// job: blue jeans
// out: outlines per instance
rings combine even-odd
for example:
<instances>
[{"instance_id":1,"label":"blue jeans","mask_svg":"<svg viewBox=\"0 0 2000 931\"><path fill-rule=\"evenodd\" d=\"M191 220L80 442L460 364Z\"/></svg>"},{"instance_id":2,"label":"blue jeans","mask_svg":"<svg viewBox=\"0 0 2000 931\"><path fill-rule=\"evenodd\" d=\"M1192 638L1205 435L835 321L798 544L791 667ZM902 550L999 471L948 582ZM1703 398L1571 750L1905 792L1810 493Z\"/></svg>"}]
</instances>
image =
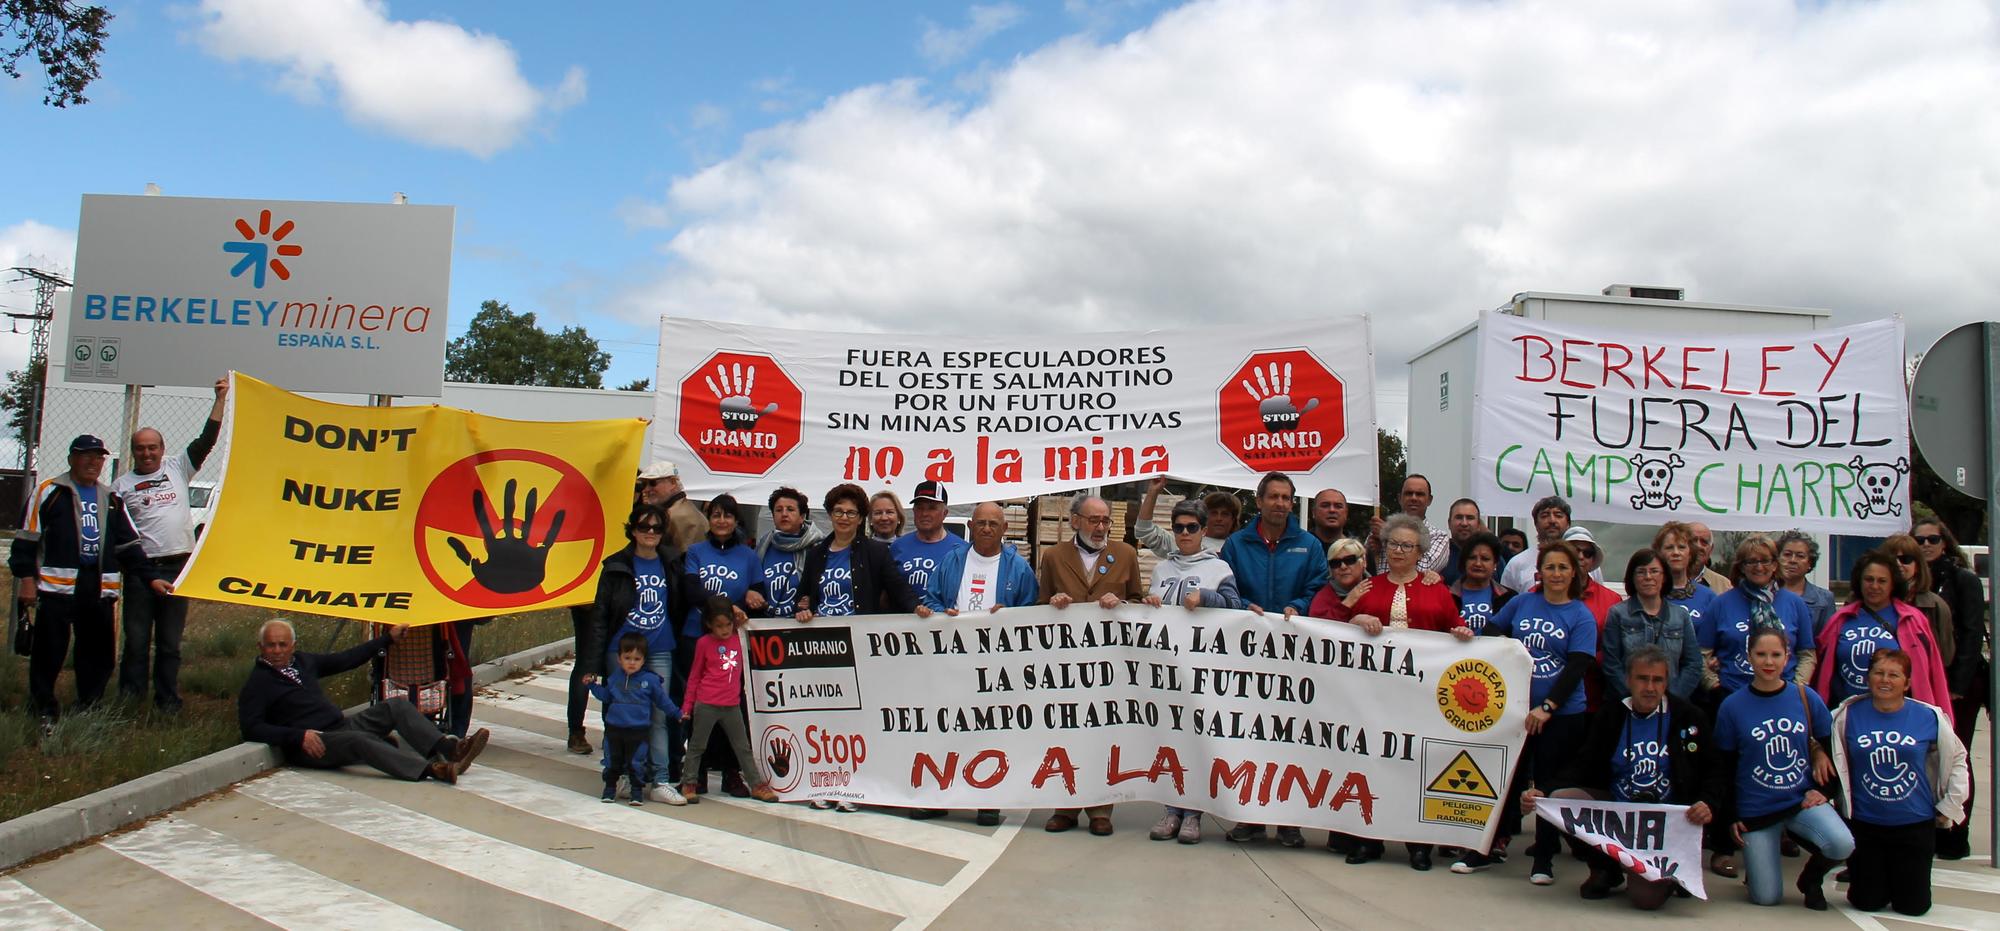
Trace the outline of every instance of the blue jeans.
<instances>
[{"instance_id":1,"label":"blue jeans","mask_svg":"<svg viewBox=\"0 0 2000 931\"><path fill-rule=\"evenodd\" d=\"M1851 833L1831 804L1823 804L1803 809L1783 821L1743 835L1745 872L1752 904L1777 905L1783 898L1781 835L1787 830L1819 850L1821 856L1834 861L1845 860L1853 853L1854 843Z\"/></svg>"}]
</instances>

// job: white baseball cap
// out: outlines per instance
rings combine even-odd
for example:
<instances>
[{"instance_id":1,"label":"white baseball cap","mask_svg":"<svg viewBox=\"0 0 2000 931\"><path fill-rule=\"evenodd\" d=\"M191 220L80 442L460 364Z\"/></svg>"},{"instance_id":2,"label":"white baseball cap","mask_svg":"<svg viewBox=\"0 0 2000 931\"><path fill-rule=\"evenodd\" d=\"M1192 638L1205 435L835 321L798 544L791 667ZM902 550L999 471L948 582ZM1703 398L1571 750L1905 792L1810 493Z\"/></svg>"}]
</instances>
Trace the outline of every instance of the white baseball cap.
<instances>
[{"instance_id":1,"label":"white baseball cap","mask_svg":"<svg viewBox=\"0 0 2000 931\"><path fill-rule=\"evenodd\" d=\"M639 473L639 479L647 481L651 481L678 476L678 471L676 466L672 461L658 460L644 467Z\"/></svg>"}]
</instances>

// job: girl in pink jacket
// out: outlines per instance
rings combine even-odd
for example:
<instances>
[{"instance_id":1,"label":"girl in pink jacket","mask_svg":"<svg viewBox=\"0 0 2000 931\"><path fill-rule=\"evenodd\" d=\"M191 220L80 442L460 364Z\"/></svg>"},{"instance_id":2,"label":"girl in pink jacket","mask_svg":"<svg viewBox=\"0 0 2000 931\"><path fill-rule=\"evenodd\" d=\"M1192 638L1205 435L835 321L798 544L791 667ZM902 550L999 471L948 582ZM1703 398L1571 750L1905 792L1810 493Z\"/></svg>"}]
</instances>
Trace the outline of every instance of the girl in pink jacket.
<instances>
[{"instance_id":1,"label":"girl in pink jacket","mask_svg":"<svg viewBox=\"0 0 2000 931\"><path fill-rule=\"evenodd\" d=\"M744 654L735 605L727 596L710 596L701 607L705 632L696 643L682 710L683 721L692 719L688 745L689 761L701 759L712 731L719 726L725 732L745 776L759 772L749 746L746 720L742 707ZM777 795L764 780L751 787L751 797L767 802L777 801ZM698 786L690 782L681 787L690 804L698 802Z\"/></svg>"}]
</instances>

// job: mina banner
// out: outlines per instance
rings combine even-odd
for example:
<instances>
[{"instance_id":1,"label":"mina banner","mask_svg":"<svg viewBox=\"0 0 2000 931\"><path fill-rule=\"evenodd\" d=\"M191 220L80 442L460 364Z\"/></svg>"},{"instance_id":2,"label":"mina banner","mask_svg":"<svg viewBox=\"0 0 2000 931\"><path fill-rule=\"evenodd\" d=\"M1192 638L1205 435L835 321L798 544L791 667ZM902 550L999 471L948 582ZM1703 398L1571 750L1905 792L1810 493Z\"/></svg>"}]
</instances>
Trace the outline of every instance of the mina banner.
<instances>
[{"instance_id":1,"label":"mina banner","mask_svg":"<svg viewBox=\"0 0 2000 931\"><path fill-rule=\"evenodd\" d=\"M178 593L204 599L387 623L429 624L582 603L593 599L600 561L622 534L646 424L640 419L547 423L506 420L439 406L365 407L317 401L233 372L222 445L228 453L216 511L175 587Z\"/></svg>"},{"instance_id":2,"label":"mina banner","mask_svg":"<svg viewBox=\"0 0 2000 931\"><path fill-rule=\"evenodd\" d=\"M906 490L925 479L945 482L955 503L1008 499L1167 475L1202 484L1249 489L1268 471L1288 472L1302 496L1337 487L1356 503L1373 503L1377 481L1372 355L1368 317L1350 317L1261 326L998 337L839 333L763 328L668 317L662 321L653 455L676 462L689 496L703 500L725 492L759 502L780 485L818 492L841 481Z\"/></svg>"},{"instance_id":3,"label":"mina banner","mask_svg":"<svg viewBox=\"0 0 2000 931\"><path fill-rule=\"evenodd\" d=\"M1526 514L1536 499L1553 494L1569 499L1575 519L1654 525L1669 520L1700 521L1717 530L1786 529L1881 536L1908 527L1911 465L1901 319L1823 330L1766 334L1654 333L1561 325L1495 312L1482 321L1473 451L1474 495L1489 512Z\"/></svg>"},{"instance_id":4,"label":"mina banner","mask_svg":"<svg viewBox=\"0 0 2000 931\"><path fill-rule=\"evenodd\" d=\"M1192 808L1233 820L1331 829L1374 838L1485 848L1491 839L1524 736L1530 681L1529 656L1516 641L1395 629L1371 638L1351 624L1235 611L1127 604L1108 611L1092 605L1011 608L988 614L931 618L870 616L865 621L760 619L745 633L752 737L763 773L785 800L822 799L900 806L964 808L1065 808L1141 800Z\"/></svg>"}]
</instances>

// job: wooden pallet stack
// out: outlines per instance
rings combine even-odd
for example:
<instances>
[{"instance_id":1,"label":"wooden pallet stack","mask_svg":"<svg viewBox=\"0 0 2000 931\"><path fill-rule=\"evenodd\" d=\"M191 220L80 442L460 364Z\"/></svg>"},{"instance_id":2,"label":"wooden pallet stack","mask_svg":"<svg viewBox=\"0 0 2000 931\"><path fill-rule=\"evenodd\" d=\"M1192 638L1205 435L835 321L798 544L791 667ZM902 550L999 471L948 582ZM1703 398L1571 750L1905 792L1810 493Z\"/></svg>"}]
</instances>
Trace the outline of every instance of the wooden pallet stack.
<instances>
[{"instance_id":1,"label":"wooden pallet stack","mask_svg":"<svg viewBox=\"0 0 2000 931\"><path fill-rule=\"evenodd\" d=\"M1008 503L1003 506L1007 522L1007 531L1004 539L1007 544L1013 546L1024 559L1032 559L1033 551L1028 504L1022 503Z\"/></svg>"}]
</instances>

